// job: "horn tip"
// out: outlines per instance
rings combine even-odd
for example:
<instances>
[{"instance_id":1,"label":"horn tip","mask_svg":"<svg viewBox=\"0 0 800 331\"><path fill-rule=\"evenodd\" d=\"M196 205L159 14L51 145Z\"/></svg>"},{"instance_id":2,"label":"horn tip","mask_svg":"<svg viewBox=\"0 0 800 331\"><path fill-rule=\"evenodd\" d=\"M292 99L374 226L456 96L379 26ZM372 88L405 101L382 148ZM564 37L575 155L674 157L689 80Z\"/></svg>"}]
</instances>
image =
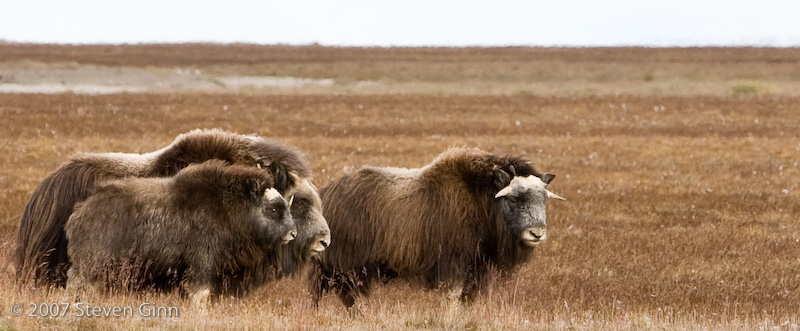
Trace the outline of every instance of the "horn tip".
<instances>
[{"instance_id":1,"label":"horn tip","mask_svg":"<svg viewBox=\"0 0 800 331\"><path fill-rule=\"evenodd\" d=\"M554 199L566 201L567 199L556 194L551 192L548 189L547 194L548 198L554 198Z\"/></svg>"},{"instance_id":2,"label":"horn tip","mask_svg":"<svg viewBox=\"0 0 800 331\"><path fill-rule=\"evenodd\" d=\"M498 198L509 195L511 192L511 188L509 185L498 192L495 196L495 198Z\"/></svg>"}]
</instances>

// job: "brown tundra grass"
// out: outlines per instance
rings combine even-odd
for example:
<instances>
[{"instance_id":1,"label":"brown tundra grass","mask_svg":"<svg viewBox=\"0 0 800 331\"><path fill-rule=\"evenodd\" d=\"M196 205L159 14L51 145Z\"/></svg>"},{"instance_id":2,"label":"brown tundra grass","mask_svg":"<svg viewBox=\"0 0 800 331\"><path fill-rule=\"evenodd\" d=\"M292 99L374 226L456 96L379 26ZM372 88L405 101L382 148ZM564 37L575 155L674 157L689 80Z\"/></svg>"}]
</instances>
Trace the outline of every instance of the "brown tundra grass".
<instances>
[{"instance_id":1,"label":"brown tundra grass","mask_svg":"<svg viewBox=\"0 0 800 331\"><path fill-rule=\"evenodd\" d=\"M414 94L353 95L314 94L294 95L193 94L187 93L84 95L69 94L39 95L0 94L0 209L0 330L13 329L380 329L462 329L485 330L528 329L798 329L800 323L800 98L781 94L681 94L657 96L634 91L628 94L573 96ZM472 146L495 152L526 155L539 170L558 174L550 189L569 200L548 203L549 239L537 248L534 258L509 279L496 281L488 294L471 307L461 307L437 293L425 292L399 282L379 287L369 299L360 302L362 315L351 318L332 294L326 297L317 310L310 307L303 277L274 282L243 300L225 299L207 310L190 307L175 293L115 293L72 296L59 289L31 289L15 285L12 256L18 222L27 198L40 180L72 154L81 151L147 152L161 147L186 130L213 127L280 138L304 150L315 169L315 183L320 187L345 171L365 165L421 167L449 146ZM180 317L72 317L31 318L28 303L79 302L100 306L138 306L142 303L179 307ZM781 59L797 65L796 51L714 50L697 49L687 55L673 49L665 53L701 68L715 66L708 56L746 61L761 69ZM482 59L481 50L431 50L460 64ZM639 61L619 49L606 54L617 66L636 66ZM334 69L339 49L319 48L313 61L328 59ZM63 46L64 52L104 53L105 47ZM158 62L171 56L150 50L154 65L188 66L192 59L176 64ZM587 59L586 50L560 50L565 59ZM359 61L370 61L369 50L347 49ZM10 314L13 303L23 303L26 315L17 317ZM430 63L423 58L412 70L427 71ZM18 57L47 61L28 52ZM527 61L511 58L505 68ZM400 75L387 70L388 79Z\"/></svg>"}]
</instances>

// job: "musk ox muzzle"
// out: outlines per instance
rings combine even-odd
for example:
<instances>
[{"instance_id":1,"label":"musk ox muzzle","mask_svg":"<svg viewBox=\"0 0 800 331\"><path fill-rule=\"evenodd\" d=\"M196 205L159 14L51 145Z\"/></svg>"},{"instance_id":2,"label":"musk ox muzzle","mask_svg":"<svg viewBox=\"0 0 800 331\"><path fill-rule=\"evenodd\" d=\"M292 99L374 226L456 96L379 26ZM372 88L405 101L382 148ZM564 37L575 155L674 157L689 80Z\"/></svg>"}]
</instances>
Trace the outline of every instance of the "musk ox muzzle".
<instances>
[{"instance_id":1,"label":"musk ox muzzle","mask_svg":"<svg viewBox=\"0 0 800 331\"><path fill-rule=\"evenodd\" d=\"M316 236L313 240L308 252L309 257L315 256L323 252L330 245L331 241L331 237L329 232L325 232Z\"/></svg>"},{"instance_id":2,"label":"musk ox muzzle","mask_svg":"<svg viewBox=\"0 0 800 331\"><path fill-rule=\"evenodd\" d=\"M545 227L532 227L525 229L522 235L522 240L524 244L530 247L535 247L539 245L543 241L547 238L547 231Z\"/></svg>"},{"instance_id":3,"label":"musk ox muzzle","mask_svg":"<svg viewBox=\"0 0 800 331\"><path fill-rule=\"evenodd\" d=\"M282 238L282 242L283 244L287 244L296 238L297 234L297 231L295 230L291 230L285 234Z\"/></svg>"}]
</instances>

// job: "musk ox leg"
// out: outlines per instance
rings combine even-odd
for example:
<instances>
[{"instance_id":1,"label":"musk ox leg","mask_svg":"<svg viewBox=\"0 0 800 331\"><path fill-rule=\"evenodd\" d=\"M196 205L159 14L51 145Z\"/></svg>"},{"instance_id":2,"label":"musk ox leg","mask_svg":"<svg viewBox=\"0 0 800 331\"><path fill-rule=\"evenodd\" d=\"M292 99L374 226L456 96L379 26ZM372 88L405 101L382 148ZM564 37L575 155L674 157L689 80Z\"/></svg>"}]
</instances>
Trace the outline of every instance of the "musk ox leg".
<instances>
[{"instance_id":1,"label":"musk ox leg","mask_svg":"<svg viewBox=\"0 0 800 331\"><path fill-rule=\"evenodd\" d=\"M309 290L311 294L314 307L318 307L319 302L323 295L328 292L335 292L346 308L353 307L357 298L368 294L371 280L368 276L366 267L362 272L351 271L345 272L336 271L316 263L309 274Z\"/></svg>"},{"instance_id":2,"label":"musk ox leg","mask_svg":"<svg viewBox=\"0 0 800 331\"><path fill-rule=\"evenodd\" d=\"M347 309L353 307L357 298L368 295L371 281L369 277L366 277L365 272L347 271L349 272L336 272L331 279L329 286L336 293L343 304Z\"/></svg>"},{"instance_id":3,"label":"musk ox leg","mask_svg":"<svg viewBox=\"0 0 800 331\"><path fill-rule=\"evenodd\" d=\"M356 298L358 294L358 290L354 287L356 286L344 285L345 283L344 281L338 292L338 296L341 301L345 307L349 309L354 306Z\"/></svg>"},{"instance_id":4,"label":"musk ox leg","mask_svg":"<svg viewBox=\"0 0 800 331\"><path fill-rule=\"evenodd\" d=\"M204 307L210 305L211 301L211 289L208 287L202 287L193 290L189 296L189 300L193 306Z\"/></svg>"},{"instance_id":5,"label":"musk ox leg","mask_svg":"<svg viewBox=\"0 0 800 331\"><path fill-rule=\"evenodd\" d=\"M86 283L85 279L76 266L72 266L67 272L67 276L66 289L72 292L81 290L85 287Z\"/></svg>"},{"instance_id":6,"label":"musk ox leg","mask_svg":"<svg viewBox=\"0 0 800 331\"><path fill-rule=\"evenodd\" d=\"M362 267L360 271L352 270L343 272L334 270L318 263L312 267L309 276L309 290L312 296L312 301L315 307L318 307L319 301L324 293L331 292L335 292L345 307L349 309L353 307L357 299L368 295L373 281L378 278L380 271L376 268Z\"/></svg>"},{"instance_id":7,"label":"musk ox leg","mask_svg":"<svg viewBox=\"0 0 800 331\"><path fill-rule=\"evenodd\" d=\"M316 310L323 295L331 290L331 286L332 272L318 263L319 262L315 262L310 268L308 276L308 288L311 295L312 303Z\"/></svg>"},{"instance_id":8,"label":"musk ox leg","mask_svg":"<svg viewBox=\"0 0 800 331\"><path fill-rule=\"evenodd\" d=\"M66 273L67 281L66 279L65 289L69 295L74 296L76 300L80 301L80 296L94 297L101 293L102 289L100 284L90 283L83 274L76 266L71 266Z\"/></svg>"},{"instance_id":9,"label":"musk ox leg","mask_svg":"<svg viewBox=\"0 0 800 331\"><path fill-rule=\"evenodd\" d=\"M181 285L182 296L189 302L191 306L198 307L208 307L212 302L216 293L213 283L205 281L184 281Z\"/></svg>"},{"instance_id":10,"label":"musk ox leg","mask_svg":"<svg viewBox=\"0 0 800 331\"><path fill-rule=\"evenodd\" d=\"M370 291L372 282L378 278L379 272L377 268L369 267L363 267L358 271L354 270L338 273L333 278L333 287L337 292L339 298L348 309L354 306L356 299L368 296Z\"/></svg>"},{"instance_id":11,"label":"musk ox leg","mask_svg":"<svg viewBox=\"0 0 800 331\"><path fill-rule=\"evenodd\" d=\"M478 294L483 292L486 290L488 282L488 267L483 261L479 261L470 267L464 280L460 298L461 302L468 305L474 302Z\"/></svg>"},{"instance_id":12,"label":"musk ox leg","mask_svg":"<svg viewBox=\"0 0 800 331\"><path fill-rule=\"evenodd\" d=\"M207 270L205 272L201 271L203 269L191 269L187 272L187 276L181 284L182 293L186 295L185 298L194 306L201 307L205 307L211 304L216 295L219 293L218 286L221 282L213 275L217 275L213 271Z\"/></svg>"}]
</instances>

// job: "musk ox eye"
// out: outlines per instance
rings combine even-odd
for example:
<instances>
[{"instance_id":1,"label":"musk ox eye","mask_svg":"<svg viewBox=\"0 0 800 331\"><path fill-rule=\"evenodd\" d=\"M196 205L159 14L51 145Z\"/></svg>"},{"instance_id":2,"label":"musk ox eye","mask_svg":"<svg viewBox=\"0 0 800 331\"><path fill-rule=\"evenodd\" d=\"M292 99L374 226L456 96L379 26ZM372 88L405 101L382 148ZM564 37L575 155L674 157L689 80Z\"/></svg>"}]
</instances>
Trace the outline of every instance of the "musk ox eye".
<instances>
[{"instance_id":1,"label":"musk ox eye","mask_svg":"<svg viewBox=\"0 0 800 331\"><path fill-rule=\"evenodd\" d=\"M266 210L265 208L265 213L268 217L273 218L278 218L278 213L277 208L267 208Z\"/></svg>"},{"instance_id":2,"label":"musk ox eye","mask_svg":"<svg viewBox=\"0 0 800 331\"><path fill-rule=\"evenodd\" d=\"M307 208L310 204L307 200L303 199L299 199L299 200L293 202L291 206L292 211L296 212L295 213L306 210Z\"/></svg>"}]
</instances>

